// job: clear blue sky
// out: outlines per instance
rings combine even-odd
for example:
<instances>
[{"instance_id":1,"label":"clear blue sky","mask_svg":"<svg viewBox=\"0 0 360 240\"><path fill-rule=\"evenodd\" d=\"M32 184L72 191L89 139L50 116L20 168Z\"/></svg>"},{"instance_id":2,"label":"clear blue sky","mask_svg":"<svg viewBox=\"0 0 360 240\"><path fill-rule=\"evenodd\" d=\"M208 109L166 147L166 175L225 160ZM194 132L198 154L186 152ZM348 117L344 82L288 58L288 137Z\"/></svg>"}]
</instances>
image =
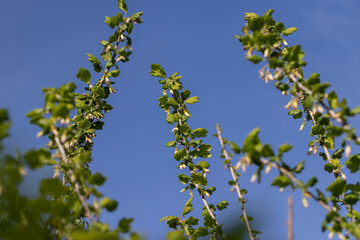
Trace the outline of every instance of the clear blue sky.
<instances>
[{"instance_id":1,"label":"clear blue sky","mask_svg":"<svg viewBox=\"0 0 360 240\"><path fill-rule=\"evenodd\" d=\"M255 12L261 14L271 8L275 9L274 18L285 23L285 27L299 27L298 31L288 39L289 44L301 44L308 64L304 70L306 77L315 72L320 73L322 81L330 82L340 97L346 97L351 107L359 105L360 33L360 2L355 0L342 0L294 1L285 0L223 1L201 0L192 1L146 0L128 0L129 12L145 11L144 24L135 26L132 36L134 53L128 63L120 65L121 73L116 84L118 92L109 100L116 108L107 115L105 128L96 138L94 147L92 169L108 176L108 180L102 189L105 194L119 201L119 209L113 214L104 214L103 218L114 224L123 216L136 218L133 227L151 240L164 239L168 229L166 223L160 223L159 219L168 215L180 215L188 195L179 193L182 187L176 178L180 171L176 167L177 163L173 158L173 149L165 148L164 144L173 139L170 125L165 122L165 115L158 106L157 99L162 93L156 80L148 74L152 63L160 63L168 73L180 72L185 86L201 101L190 108L193 118L189 123L193 128L204 127L211 133L215 133L215 123L221 123L225 136L241 144L245 136L255 127L261 127L260 139L271 144L274 148L283 143L291 143L296 146L286 157L290 165L306 159L304 179L321 174L320 187L333 177L323 171L323 161L316 157L306 157L309 125L299 134L301 120L297 121L288 116L284 107L289 99L283 96L270 84L266 84L258 78L257 70L262 66L251 64L244 59L244 53L239 42L233 38L244 24L243 16L245 12ZM99 41L108 37L110 33L104 22L105 16L111 16L117 13L116 0L103 1L83 0L69 1L29 0L0 0L0 70L0 107L8 108L13 121L12 136L7 142L11 150L17 145L22 151L42 146L47 139L35 139L38 127L29 125L25 113L43 105L42 87L57 87L70 81L76 81L80 93L84 86L75 76L79 67L91 68L86 53L98 54L102 50ZM288 190L281 193L269 184L276 171L264 177L262 185L249 183L253 168L240 179L241 186L248 189L248 211L255 219L256 229L263 231L262 239L287 239L286 227ZM218 189L211 198L213 202L228 200L231 204L229 208L218 215L221 223L238 221L240 210L234 193L230 193L227 183L230 177L228 172L223 169L219 154L220 150L218 142L210 135L205 141L213 146L209 183ZM302 208L300 192L295 192L295 239L326 239L327 235L321 232L320 225L326 213L312 201L307 209ZM46 175L51 176L51 169L32 175L31 179ZM359 119L354 119L352 125L360 127ZM195 200L195 207L202 208L200 201ZM37 185L34 180L27 186Z\"/></svg>"}]
</instances>

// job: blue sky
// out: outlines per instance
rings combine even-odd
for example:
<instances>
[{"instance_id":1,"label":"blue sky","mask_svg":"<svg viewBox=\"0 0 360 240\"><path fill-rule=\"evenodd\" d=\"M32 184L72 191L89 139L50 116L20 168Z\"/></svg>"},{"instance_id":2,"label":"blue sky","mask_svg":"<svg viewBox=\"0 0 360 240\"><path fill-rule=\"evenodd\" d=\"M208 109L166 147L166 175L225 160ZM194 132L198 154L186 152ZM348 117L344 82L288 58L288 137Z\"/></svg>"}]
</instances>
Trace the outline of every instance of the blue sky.
<instances>
[{"instance_id":1,"label":"blue sky","mask_svg":"<svg viewBox=\"0 0 360 240\"><path fill-rule=\"evenodd\" d=\"M260 127L262 141L275 147L286 142L296 146L286 157L290 165L306 159L304 179L319 174L319 187L325 186L333 177L323 171L323 160L306 155L307 149L309 125L300 134L298 130L302 122L292 119L283 107L289 99L283 96L270 84L265 84L258 76L257 71L262 65L254 65L245 60L241 45L232 35L239 34L244 23L243 16L245 12L255 12L261 14L271 8L275 9L274 18L284 23L286 27L299 27L298 31L288 38L289 44L301 44L308 64L304 69L306 77L315 72L320 73L322 81L330 82L340 97L346 97L351 108L359 105L360 33L358 25L360 21L360 1L350 0L287 1L283 0L226 1L198 0L194 1L134 0L128 2L129 12L145 11L144 24L135 26L132 36L134 52L129 63L120 65L121 73L115 86L119 90L109 101L116 108L106 116L104 129L95 140L92 169L108 176L108 180L102 189L105 194L119 201L119 209L113 214L104 214L103 219L115 224L122 217L135 217L133 227L151 240L163 239L168 229L166 223L160 223L159 219L168 215L180 215L188 195L179 193L182 187L176 177L180 173L173 158L173 149L163 147L165 143L173 139L170 125L165 122L165 115L157 104L157 98L162 94L157 80L148 74L152 63L160 63L167 73L181 72L184 87L192 91L193 96L199 96L200 102L191 107L192 118L189 123L193 128L204 127L211 133L215 133L215 123L221 123L224 136L240 144L253 128ZM22 150L39 147L46 143L46 139L35 139L38 127L29 125L25 113L42 106L43 102L42 88L59 86L70 81L76 82L81 93L84 86L75 76L79 67L92 68L85 53L98 54L102 50L99 41L108 37L110 33L104 22L106 16L111 16L117 13L116 0L106 1L81 0L73 1L20 0L16 1L2 0L0 4L0 50L1 54L0 65L0 107L8 108L13 122L11 137L7 142L10 151L17 146ZM240 178L240 185L248 189L248 211L255 219L256 229L263 231L262 239L287 239L286 227L288 191L280 192L270 185L272 177L276 176L275 171L266 176L260 185L249 183L253 168ZM218 214L221 223L237 221L240 210L234 193L230 193L227 183L231 176L223 169L219 154L220 150L218 142L210 135L205 141L213 146L209 182L218 189L210 199L214 202L229 200L230 208ZM295 190L295 239L327 239L319 227L326 213L313 200L305 210L301 204L301 194ZM50 169L32 174L31 179L52 175ZM360 127L359 118L352 120L352 125ZM196 208L202 208L200 201L194 201ZM37 181L33 180L25 186L35 186Z\"/></svg>"}]
</instances>

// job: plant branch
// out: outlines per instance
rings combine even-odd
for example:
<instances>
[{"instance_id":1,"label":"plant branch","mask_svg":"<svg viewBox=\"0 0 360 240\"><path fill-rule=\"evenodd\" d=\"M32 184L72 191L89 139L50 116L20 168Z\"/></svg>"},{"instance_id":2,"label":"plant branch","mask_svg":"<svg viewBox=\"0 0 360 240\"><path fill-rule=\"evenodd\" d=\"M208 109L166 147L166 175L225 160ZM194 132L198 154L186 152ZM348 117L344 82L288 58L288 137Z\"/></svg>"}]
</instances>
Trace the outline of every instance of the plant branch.
<instances>
[{"instance_id":1,"label":"plant branch","mask_svg":"<svg viewBox=\"0 0 360 240\"><path fill-rule=\"evenodd\" d=\"M288 232L288 240L293 240L293 234L294 236L293 231L293 198L291 194L288 199L288 220L287 224Z\"/></svg>"},{"instance_id":2,"label":"plant branch","mask_svg":"<svg viewBox=\"0 0 360 240\"><path fill-rule=\"evenodd\" d=\"M92 224L94 221L93 216L92 218L91 212L85 198L81 193L79 184L76 179L76 177L72 169L69 169L70 177L71 180L74 185L76 193L77 193L79 199L83 206L85 210L85 217L86 215ZM69 160L67 158L64 148L59 139L57 131L53 131L55 141L58 147L63 161L68 164L69 162Z\"/></svg>"},{"instance_id":3,"label":"plant branch","mask_svg":"<svg viewBox=\"0 0 360 240\"><path fill-rule=\"evenodd\" d=\"M319 103L324 107L331 117L332 118L336 120L344 129L348 128L348 123L337 114L324 103L323 100L319 100ZM313 93L312 91L299 82L298 81L294 74L292 74L292 73L288 75L288 79L292 82L298 85L297 86L297 87L302 90L306 93L310 95L314 94ZM358 143L360 143L360 137L358 137L354 132L353 136L353 140Z\"/></svg>"},{"instance_id":4,"label":"plant branch","mask_svg":"<svg viewBox=\"0 0 360 240\"><path fill-rule=\"evenodd\" d=\"M240 190L239 184L238 182L238 178L235 173L233 166L230 163L231 159L228 154L227 150L225 149L225 145L222 138L219 124L216 125L216 126L218 138L222 148L222 152L223 152L226 159L226 160L230 161L227 164L229 170L235 183L235 188L241 203L241 207L247 229L251 240L254 240L253 235L252 237L251 229L246 212L244 205L243 197L244 197Z\"/></svg>"}]
</instances>

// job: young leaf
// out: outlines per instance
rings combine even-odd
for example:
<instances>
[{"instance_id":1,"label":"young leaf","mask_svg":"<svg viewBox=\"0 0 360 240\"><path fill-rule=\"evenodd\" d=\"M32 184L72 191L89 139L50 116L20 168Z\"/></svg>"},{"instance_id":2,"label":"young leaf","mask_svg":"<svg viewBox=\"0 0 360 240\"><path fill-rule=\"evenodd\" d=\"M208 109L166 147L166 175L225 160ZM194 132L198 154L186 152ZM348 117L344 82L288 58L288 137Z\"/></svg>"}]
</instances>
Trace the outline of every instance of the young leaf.
<instances>
[{"instance_id":1,"label":"young leaf","mask_svg":"<svg viewBox=\"0 0 360 240\"><path fill-rule=\"evenodd\" d=\"M337 196L343 193L346 189L346 181L343 179L338 178L325 189L330 192L334 195Z\"/></svg>"},{"instance_id":2,"label":"young leaf","mask_svg":"<svg viewBox=\"0 0 360 240\"><path fill-rule=\"evenodd\" d=\"M298 30L296 27L291 27L287 29L282 32L283 35L286 36L287 36Z\"/></svg>"},{"instance_id":3,"label":"young leaf","mask_svg":"<svg viewBox=\"0 0 360 240\"><path fill-rule=\"evenodd\" d=\"M208 132L205 128L196 128L198 129L194 129L192 132L195 136L196 138L205 137L206 137L206 136Z\"/></svg>"},{"instance_id":4,"label":"young leaf","mask_svg":"<svg viewBox=\"0 0 360 240\"><path fill-rule=\"evenodd\" d=\"M281 176L276 177L273 181L271 185L280 187L282 188L288 186L290 183L291 185L291 180L287 177L283 175L279 175Z\"/></svg>"},{"instance_id":5,"label":"young leaf","mask_svg":"<svg viewBox=\"0 0 360 240\"><path fill-rule=\"evenodd\" d=\"M166 74L163 68L158 64L152 64L151 67L150 75L154 76L155 77L166 78Z\"/></svg>"},{"instance_id":6,"label":"young leaf","mask_svg":"<svg viewBox=\"0 0 360 240\"><path fill-rule=\"evenodd\" d=\"M119 9L120 9L125 12L127 12L127 5L125 1L126 0L118 0L118 5Z\"/></svg>"},{"instance_id":7,"label":"young leaf","mask_svg":"<svg viewBox=\"0 0 360 240\"><path fill-rule=\"evenodd\" d=\"M89 70L83 68L79 68L78 74L76 74L77 78L89 84L89 83L91 79L91 72L90 74Z\"/></svg>"},{"instance_id":8,"label":"young leaf","mask_svg":"<svg viewBox=\"0 0 360 240\"><path fill-rule=\"evenodd\" d=\"M114 211L117 207L117 201L113 200L109 198L106 197L104 198L100 201L100 206L105 208L110 212Z\"/></svg>"},{"instance_id":9,"label":"young leaf","mask_svg":"<svg viewBox=\"0 0 360 240\"><path fill-rule=\"evenodd\" d=\"M359 170L360 162L360 154L356 154L347 159L347 161L345 163L349 170L353 173L357 172Z\"/></svg>"},{"instance_id":10,"label":"young leaf","mask_svg":"<svg viewBox=\"0 0 360 240\"><path fill-rule=\"evenodd\" d=\"M189 99L185 100L185 103L192 104L199 102L198 99L198 98L196 95L195 97L187 98Z\"/></svg>"},{"instance_id":11,"label":"young leaf","mask_svg":"<svg viewBox=\"0 0 360 240\"><path fill-rule=\"evenodd\" d=\"M229 204L228 201L223 201L219 203L218 202L217 206L216 206L219 211L224 210L222 209L226 209Z\"/></svg>"}]
</instances>

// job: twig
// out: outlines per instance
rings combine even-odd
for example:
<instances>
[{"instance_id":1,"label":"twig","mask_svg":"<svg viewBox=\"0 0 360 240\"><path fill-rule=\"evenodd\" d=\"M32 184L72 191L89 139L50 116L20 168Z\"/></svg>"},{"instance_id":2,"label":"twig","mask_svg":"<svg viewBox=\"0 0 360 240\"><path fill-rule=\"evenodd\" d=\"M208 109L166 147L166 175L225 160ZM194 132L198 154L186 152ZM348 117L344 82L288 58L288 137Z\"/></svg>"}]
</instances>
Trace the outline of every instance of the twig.
<instances>
[{"instance_id":1,"label":"twig","mask_svg":"<svg viewBox=\"0 0 360 240\"><path fill-rule=\"evenodd\" d=\"M287 176L290 180L298 185L301 185L302 182L295 177L292 173L277 164L271 162L264 158L261 158L260 161L265 165L271 164L271 166L277 169L282 173ZM329 212L333 211L332 210L332 208L320 199L318 198L312 193L306 190L305 193L319 203L323 208Z\"/></svg>"},{"instance_id":2,"label":"twig","mask_svg":"<svg viewBox=\"0 0 360 240\"><path fill-rule=\"evenodd\" d=\"M227 164L229 170L235 183L235 188L241 203L241 207L242 211L245 221L248 232L251 240L254 240L253 235L252 237L251 229L246 212L243 201L243 197L245 197L241 193L238 181L238 177L237 177L231 164L230 165L230 159L227 150L225 149L225 145L221 136L221 132L219 124L216 125L216 126L218 137L219 140L222 148L222 152L224 153L226 160L228 160L229 161Z\"/></svg>"},{"instance_id":3,"label":"twig","mask_svg":"<svg viewBox=\"0 0 360 240\"><path fill-rule=\"evenodd\" d=\"M293 198L291 194L288 199L288 220L287 224L288 232L288 240L293 240Z\"/></svg>"},{"instance_id":4,"label":"twig","mask_svg":"<svg viewBox=\"0 0 360 240\"><path fill-rule=\"evenodd\" d=\"M336 120L342 127L347 128L348 124L345 120L341 118L331 109L321 100L319 100L319 103L324 107L331 117L332 118ZM298 81L294 75L292 73L288 75L288 79L292 82L298 85L297 86L297 87L302 90L306 93L310 95L314 94L313 93L312 91L299 82ZM357 137L357 136L354 132L353 136L353 140L356 142L360 143L360 137Z\"/></svg>"},{"instance_id":5,"label":"twig","mask_svg":"<svg viewBox=\"0 0 360 240\"><path fill-rule=\"evenodd\" d=\"M69 169L70 177L71 180L75 187L75 189L80 201L82 204L85 210L85 217L86 215L89 219L92 224L94 221L93 216L92 218L91 212L85 198L81 193L79 184L76 179L76 177L73 171L74 170ZM66 154L64 148L59 139L57 131L53 131L55 141L58 147L63 161L68 164L69 162L69 161L66 156Z\"/></svg>"}]
</instances>

